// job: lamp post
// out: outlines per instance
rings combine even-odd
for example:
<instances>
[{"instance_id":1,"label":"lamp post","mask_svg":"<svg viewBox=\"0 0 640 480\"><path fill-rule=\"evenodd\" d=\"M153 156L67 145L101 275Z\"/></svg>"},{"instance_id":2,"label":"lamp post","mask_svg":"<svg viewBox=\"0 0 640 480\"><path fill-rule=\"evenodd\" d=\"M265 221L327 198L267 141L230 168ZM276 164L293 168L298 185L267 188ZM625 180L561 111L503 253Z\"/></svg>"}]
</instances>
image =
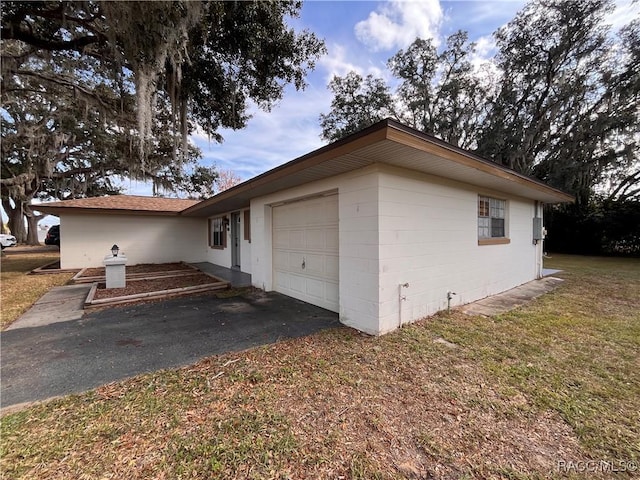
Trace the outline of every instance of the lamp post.
<instances>
[{"instance_id":1,"label":"lamp post","mask_svg":"<svg viewBox=\"0 0 640 480\"><path fill-rule=\"evenodd\" d=\"M111 254L105 255L103 263L105 267L105 280L106 288L122 288L126 287L126 267L127 259L124 253L120 256L118 247L115 243L111 248Z\"/></svg>"}]
</instances>

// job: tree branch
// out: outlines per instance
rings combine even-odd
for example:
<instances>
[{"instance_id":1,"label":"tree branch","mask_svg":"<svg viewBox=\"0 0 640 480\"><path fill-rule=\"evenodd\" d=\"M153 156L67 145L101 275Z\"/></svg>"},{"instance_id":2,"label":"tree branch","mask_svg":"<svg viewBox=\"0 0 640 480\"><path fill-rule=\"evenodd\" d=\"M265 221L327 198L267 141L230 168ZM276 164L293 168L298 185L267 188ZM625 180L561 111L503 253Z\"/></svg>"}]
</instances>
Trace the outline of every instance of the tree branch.
<instances>
[{"instance_id":1,"label":"tree branch","mask_svg":"<svg viewBox=\"0 0 640 480\"><path fill-rule=\"evenodd\" d=\"M640 170L636 172L627 176L623 180L614 190L609 196L609 199L613 199L620 193L624 194L620 196L624 199L631 197L638 192L633 190L630 194L626 191L640 181Z\"/></svg>"},{"instance_id":2,"label":"tree branch","mask_svg":"<svg viewBox=\"0 0 640 480\"><path fill-rule=\"evenodd\" d=\"M53 172L50 178L57 179L68 178L78 174L89 173L93 172L95 169L91 167L81 167L69 170L57 172Z\"/></svg>"},{"instance_id":3,"label":"tree branch","mask_svg":"<svg viewBox=\"0 0 640 480\"><path fill-rule=\"evenodd\" d=\"M101 97L86 88L66 79L62 76L53 76L38 72L26 70L20 70L15 73L21 75L34 77L36 78L78 91L84 95L97 101L104 109L110 109L113 107L106 104Z\"/></svg>"},{"instance_id":4,"label":"tree branch","mask_svg":"<svg viewBox=\"0 0 640 480\"><path fill-rule=\"evenodd\" d=\"M40 38L20 28L7 27L3 27L1 31L1 35L4 40L18 40L37 48L49 51L74 51L82 53L87 46L105 41L99 36L85 36L65 41L56 41Z\"/></svg>"},{"instance_id":5,"label":"tree branch","mask_svg":"<svg viewBox=\"0 0 640 480\"><path fill-rule=\"evenodd\" d=\"M0 185L7 188L17 186L26 185L32 181L36 179L36 175L33 173L22 173L10 178L6 178L0 179Z\"/></svg>"}]
</instances>

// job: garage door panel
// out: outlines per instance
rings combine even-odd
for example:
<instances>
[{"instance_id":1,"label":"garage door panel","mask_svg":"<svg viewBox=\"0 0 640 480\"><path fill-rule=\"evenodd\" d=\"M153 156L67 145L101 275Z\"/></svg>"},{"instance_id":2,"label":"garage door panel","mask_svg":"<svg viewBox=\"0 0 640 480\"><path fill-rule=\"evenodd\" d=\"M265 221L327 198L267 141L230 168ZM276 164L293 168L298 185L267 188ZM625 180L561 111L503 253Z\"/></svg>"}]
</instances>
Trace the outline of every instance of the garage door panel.
<instances>
[{"instance_id":1,"label":"garage door panel","mask_svg":"<svg viewBox=\"0 0 640 480\"><path fill-rule=\"evenodd\" d=\"M313 276L324 277L326 272L325 271L325 256L318 254L307 254L304 258L305 266L304 273L309 276Z\"/></svg>"},{"instance_id":2,"label":"garage door panel","mask_svg":"<svg viewBox=\"0 0 640 480\"><path fill-rule=\"evenodd\" d=\"M326 284L325 296L327 301L332 304L339 304L339 287L338 283L327 282Z\"/></svg>"},{"instance_id":3,"label":"garage door panel","mask_svg":"<svg viewBox=\"0 0 640 480\"><path fill-rule=\"evenodd\" d=\"M305 277L300 275L292 274L287 274L288 280L289 289L294 292L296 292L299 294L306 294L306 286Z\"/></svg>"},{"instance_id":4,"label":"garage door panel","mask_svg":"<svg viewBox=\"0 0 640 480\"><path fill-rule=\"evenodd\" d=\"M302 265L305 259L305 254L298 252L289 252L288 258L289 258L288 266L287 270L291 272L297 272L302 271Z\"/></svg>"},{"instance_id":5,"label":"garage door panel","mask_svg":"<svg viewBox=\"0 0 640 480\"><path fill-rule=\"evenodd\" d=\"M288 246L283 248L298 249L305 249L305 230L289 230L289 242Z\"/></svg>"},{"instance_id":6,"label":"garage door panel","mask_svg":"<svg viewBox=\"0 0 640 480\"><path fill-rule=\"evenodd\" d=\"M273 212L273 250L274 286L277 291L333 311L339 311L338 282L338 196L333 195L274 207Z\"/></svg>"},{"instance_id":7,"label":"garage door panel","mask_svg":"<svg viewBox=\"0 0 640 480\"><path fill-rule=\"evenodd\" d=\"M294 204L290 206L289 211L286 216L288 217L286 221L286 225L293 226L299 226L305 224L305 214L304 207L299 204Z\"/></svg>"},{"instance_id":8,"label":"garage door panel","mask_svg":"<svg viewBox=\"0 0 640 480\"><path fill-rule=\"evenodd\" d=\"M326 249L326 244L324 231L321 229L310 229L306 232L307 234L306 239L305 250L309 250L322 251Z\"/></svg>"},{"instance_id":9,"label":"garage door panel","mask_svg":"<svg viewBox=\"0 0 640 480\"><path fill-rule=\"evenodd\" d=\"M289 230L274 230L273 235L273 244L274 248L287 248L289 244Z\"/></svg>"},{"instance_id":10,"label":"garage door panel","mask_svg":"<svg viewBox=\"0 0 640 480\"><path fill-rule=\"evenodd\" d=\"M280 270L285 271L289 270L289 253L285 251L278 250L274 250L273 259L274 270Z\"/></svg>"},{"instance_id":11,"label":"garage door panel","mask_svg":"<svg viewBox=\"0 0 640 480\"><path fill-rule=\"evenodd\" d=\"M306 225L313 225L319 223L325 223L326 219L325 210L326 206L323 204L310 201L306 209L304 221Z\"/></svg>"},{"instance_id":12,"label":"garage door panel","mask_svg":"<svg viewBox=\"0 0 640 480\"><path fill-rule=\"evenodd\" d=\"M307 278L305 282L306 290L306 294L316 298L316 299L323 300L325 299L325 282L317 279Z\"/></svg>"}]
</instances>

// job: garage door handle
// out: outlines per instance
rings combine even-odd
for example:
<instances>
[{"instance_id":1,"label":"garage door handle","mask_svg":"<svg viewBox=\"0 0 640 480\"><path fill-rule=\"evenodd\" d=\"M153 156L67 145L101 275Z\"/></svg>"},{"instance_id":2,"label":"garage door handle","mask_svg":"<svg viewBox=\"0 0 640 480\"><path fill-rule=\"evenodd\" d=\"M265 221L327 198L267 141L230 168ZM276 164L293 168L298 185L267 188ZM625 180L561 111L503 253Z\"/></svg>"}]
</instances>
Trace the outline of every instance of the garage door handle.
<instances>
[{"instance_id":1,"label":"garage door handle","mask_svg":"<svg viewBox=\"0 0 640 480\"><path fill-rule=\"evenodd\" d=\"M302 266L301 264L302 269L305 269L306 265L305 259L303 257Z\"/></svg>"}]
</instances>

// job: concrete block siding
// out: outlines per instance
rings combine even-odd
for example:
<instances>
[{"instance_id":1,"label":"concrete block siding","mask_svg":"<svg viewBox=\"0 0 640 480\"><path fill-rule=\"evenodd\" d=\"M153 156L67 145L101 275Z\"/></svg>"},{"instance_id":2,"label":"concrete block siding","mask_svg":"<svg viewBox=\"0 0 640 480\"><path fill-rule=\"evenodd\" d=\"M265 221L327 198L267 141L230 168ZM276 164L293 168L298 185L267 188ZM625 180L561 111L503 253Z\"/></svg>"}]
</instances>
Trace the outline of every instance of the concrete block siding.
<instances>
[{"instance_id":1,"label":"concrete block siding","mask_svg":"<svg viewBox=\"0 0 640 480\"><path fill-rule=\"evenodd\" d=\"M397 328L399 324L411 322L447 308L447 291L456 292L451 305L464 304L511 288L536 278L536 256L541 253L532 242L532 219L534 215L534 202L445 179L394 167L375 165L326 180L312 183L252 200L252 230L258 233L252 244L252 270L254 286L272 290L270 204L319 194L337 188L339 197L339 266L340 318L343 323L371 334L382 334ZM510 243L503 245L478 245L477 230L477 194L484 194L508 200L506 227ZM399 290L399 284L409 283L409 287ZM400 295L407 298L401 302Z\"/></svg>"},{"instance_id":2,"label":"concrete block siding","mask_svg":"<svg viewBox=\"0 0 640 480\"><path fill-rule=\"evenodd\" d=\"M70 211L61 217L61 268L78 268L102 266L103 257L109 253L112 245L116 243L127 257L129 265L145 263L162 263L183 261L190 262L206 261L207 245L207 229L206 222L198 218L182 218L174 216L108 215L98 212L94 214L74 214Z\"/></svg>"},{"instance_id":3,"label":"concrete block siding","mask_svg":"<svg viewBox=\"0 0 640 480\"><path fill-rule=\"evenodd\" d=\"M379 334L396 329L401 324L417 320L447 307L447 291L456 292L451 305L464 304L511 288L536 278L536 247L532 241L532 219L534 215L534 202L415 172L385 167L379 173L380 272L379 295ZM507 200L506 231L511 243L500 245L478 245L477 228L477 199L479 193ZM409 283L409 287L399 290L399 284ZM400 301L400 294L407 299Z\"/></svg>"}]
</instances>

